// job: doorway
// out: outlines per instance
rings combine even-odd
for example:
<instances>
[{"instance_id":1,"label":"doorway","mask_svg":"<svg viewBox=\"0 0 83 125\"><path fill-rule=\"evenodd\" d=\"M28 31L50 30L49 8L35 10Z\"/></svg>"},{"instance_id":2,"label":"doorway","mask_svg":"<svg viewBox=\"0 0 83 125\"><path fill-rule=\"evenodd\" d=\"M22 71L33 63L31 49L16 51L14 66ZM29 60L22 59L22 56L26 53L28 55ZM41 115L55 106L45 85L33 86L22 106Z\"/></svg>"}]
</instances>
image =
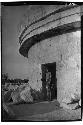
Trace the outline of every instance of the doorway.
<instances>
[{"instance_id":1,"label":"doorway","mask_svg":"<svg viewBox=\"0 0 83 125\"><path fill-rule=\"evenodd\" d=\"M50 91L51 95L51 100L56 99L57 99L57 85L56 72L56 62L52 63L43 64L41 65L42 71L42 89L44 97L44 100L47 100L48 99L48 95L47 92L48 94L47 89L48 84L46 78L47 80L47 71L51 74L50 81L50 89L51 87Z\"/></svg>"}]
</instances>

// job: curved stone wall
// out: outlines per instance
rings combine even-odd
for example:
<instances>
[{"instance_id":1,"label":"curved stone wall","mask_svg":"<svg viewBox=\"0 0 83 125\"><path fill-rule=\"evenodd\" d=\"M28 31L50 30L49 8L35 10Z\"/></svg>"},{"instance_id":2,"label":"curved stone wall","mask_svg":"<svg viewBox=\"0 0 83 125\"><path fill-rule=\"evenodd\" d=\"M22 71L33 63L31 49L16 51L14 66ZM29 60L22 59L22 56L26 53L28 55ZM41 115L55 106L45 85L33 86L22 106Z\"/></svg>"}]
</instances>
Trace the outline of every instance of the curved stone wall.
<instances>
[{"instance_id":1,"label":"curved stone wall","mask_svg":"<svg viewBox=\"0 0 83 125\"><path fill-rule=\"evenodd\" d=\"M36 6L31 5L27 10L27 15L25 21L25 26L21 33L19 38L20 44L21 45L19 51L23 56L28 57L28 60L30 64L31 72L29 77L29 81L33 89L39 90L42 86L42 82L41 81L42 75L41 64L51 63L56 62L56 68L57 86L57 99L60 103L64 100L70 100L73 95L77 94L80 98L81 88L81 39L81 34L80 27L81 17L81 13L80 6L74 5L76 6L56 5L34 5Z\"/></svg>"},{"instance_id":2,"label":"curved stone wall","mask_svg":"<svg viewBox=\"0 0 83 125\"><path fill-rule=\"evenodd\" d=\"M19 26L20 35L22 33L24 28L27 26L28 26L34 22L40 19L41 18L42 18L51 13L59 9L66 7L66 5L31 5L27 6L27 9L25 14L24 14Z\"/></svg>"},{"instance_id":3,"label":"curved stone wall","mask_svg":"<svg viewBox=\"0 0 83 125\"><path fill-rule=\"evenodd\" d=\"M34 22L32 18L31 18L33 22L32 24L31 22L29 26L28 24L22 32L19 38L19 41L21 45L19 50L20 54L21 54L26 57L28 57L27 53L31 47L32 45L36 44L36 43L41 41L43 39L47 39L49 37L50 37L62 34L65 32L67 32L71 30L75 30L80 29L80 24L81 18L80 14L81 16L80 6L69 6L72 8L66 7L63 8L63 5L61 9L59 9L61 6L56 5L55 9L56 11L51 10L53 9L51 5L50 6L46 5L46 9L50 7L49 12L48 10L49 14L48 12L45 17L45 14L43 18L41 15L41 17L38 21L35 14L36 21ZM34 18L34 17L32 13L33 9L30 12L32 17ZM36 9L34 11L38 9L34 7L32 8ZM40 7L41 9L41 6ZM47 38L46 37L47 35Z\"/></svg>"},{"instance_id":4,"label":"curved stone wall","mask_svg":"<svg viewBox=\"0 0 83 125\"><path fill-rule=\"evenodd\" d=\"M28 53L28 60L32 61L31 62L39 64L48 63L54 62L56 59L57 64L61 59L60 60L62 54L63 61L65 59L66 59L72 55L72 54L80 52L80 38L81 40L80 34L81 36L80 31L76 31L76 32L67 33L62 35L54 36L56 37L49 38L38 43L31 47Z\"/></svg>"},{"instance_id":5,"label":"curved stone wall","mask_svg":"<svg viewBox=\"0 0 83 125\"><path fill-rule=\"evenodd\" d=\"M41 80L42 74L40 69L42 68L38 68L37 69L34 64L38 65L37 66L43 64L49 63L56 62L56 66L57 84L57 98L60 103L64 98L71 98L72 94L76 93L76 91L79 95L80 97L81 88L80 90L81 84L81 50L81 43L80 45L81 37L81 31L77 31L75 32L67 33L65 34L50 38L42 41L38 43L31 47L30 51L29 49L28 58L29 62L32 62L33 66L34 67L35 67L34 72L32 72L33 76L34 77L30 79L31 83L33 81L34 86L37 86L39 83L39 87L43 85L40 84L42 84ZM37 72L41 73L40 74L40 77L37 78ZM34 82L34 81L39 81L35 83Z\"/></svg>"}]
</instances>

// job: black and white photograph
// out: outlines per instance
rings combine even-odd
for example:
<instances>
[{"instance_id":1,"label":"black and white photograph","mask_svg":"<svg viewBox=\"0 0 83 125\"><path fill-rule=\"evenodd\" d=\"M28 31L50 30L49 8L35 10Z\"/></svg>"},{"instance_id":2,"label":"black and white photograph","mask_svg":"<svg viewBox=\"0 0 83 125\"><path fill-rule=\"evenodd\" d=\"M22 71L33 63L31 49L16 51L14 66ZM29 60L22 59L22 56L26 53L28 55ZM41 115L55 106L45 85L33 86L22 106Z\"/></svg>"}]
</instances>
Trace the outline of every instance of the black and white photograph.
<instances>
[{"instance_id":1,"label":"black and white photograph","mask_svg":"<svg viewBox=\"0 0 83 125\"><path fill-rule=\"evenodd\" d=\"M41 122L73 121L82 121L82 110L81 77L81 26L83 11L83 4L79 4L75 2L60 2L56 1L46 2L24 2L18 1L20 2L16 2L1 2L1 121L4 122L18 122L22 121L29 122L36 122L40 121Z\"/></svg>"}]
</instances>

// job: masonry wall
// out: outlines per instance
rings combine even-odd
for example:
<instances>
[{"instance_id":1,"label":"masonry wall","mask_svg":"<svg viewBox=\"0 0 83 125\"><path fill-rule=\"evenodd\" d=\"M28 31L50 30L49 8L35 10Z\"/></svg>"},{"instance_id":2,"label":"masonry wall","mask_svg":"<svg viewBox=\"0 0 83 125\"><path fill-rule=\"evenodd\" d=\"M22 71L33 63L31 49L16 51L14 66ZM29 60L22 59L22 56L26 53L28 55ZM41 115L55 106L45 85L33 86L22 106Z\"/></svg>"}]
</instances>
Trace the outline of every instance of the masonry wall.
<instances>
[{"instance_id":1,"label":"masonry wall","mask_svg":"<svg viewBox=\"0 0 83 125\"><path fill-rule=\"evenodd\" d=\"M41 64L31 63L30 61L30 73L28 75L29 79L29 83L33 89L38 90L36 91L40 91L41 87L42 87L42 83L41 78L42 80L42 75ZM29 65L29 64L28 63L28 65Z\"/></svg>"},{"instance_id":2,"label":"masonry wall","mask_svg":"<svg viewBox=\"0 0 83 125\"><path fill-rule=\"evenodd\" d=\"M29 49L28 57L29 63L32 62L32 67L31 67L32 72L30 76L29 77L30 82L33 88L36 89L40 90L40 89L42 86L41 78L42 78L41 64L56 62L56 66L57 88L57 100L62 103L63 99L70 99L73 95L77 93L77 95L80 97L81 88L80 90L81 84L81 55L80 51L81 47L80 43L81 39L80 41L81 36L80 31L76 31L76 32L67 33L62 35L56 36L42 41L38 43L31 47L30 51Z\"/></svg>"},{"instance_id":3,"label":"masonry wall","mask_svg":"<svg viewBox=\"0 0 83 125\"><path fill-rule=\"evenodd\" d=\"M42 77L41 64L51 63L56 62L56 68L57 86L57 99L60 103L61 102L64 100L70 100L72 96L77 95L80 97L81 89L81 51L80 53L81 45L81 39L80 41L81 35L81 31L77 31L75 32L67 33L65 34L56 36L56 34L55 33L55 37L52 37L39 42L32 46L27 54L28 54L28 61L30 65L29 83L30 83L33 89L40 90L42 86L42 82L41 79ZM34 24L30 26L29 25L33 22L36 21L42 17L43 17L61 8L63 8L67 5L34 5L36 6L30 5L27 9L24 20L24 26L29 26L29 27L23 34L22 39L23 39L22 43L23 42L27 40L28 43L28 38L29 38L35 35L40 34L43 32L56 27L66 24L78 21L82 20L81 19L81 14L80 7L76 7L69 9L68 10L53 14L41 21L39 21Z\"/></svg>"}]
</instances>

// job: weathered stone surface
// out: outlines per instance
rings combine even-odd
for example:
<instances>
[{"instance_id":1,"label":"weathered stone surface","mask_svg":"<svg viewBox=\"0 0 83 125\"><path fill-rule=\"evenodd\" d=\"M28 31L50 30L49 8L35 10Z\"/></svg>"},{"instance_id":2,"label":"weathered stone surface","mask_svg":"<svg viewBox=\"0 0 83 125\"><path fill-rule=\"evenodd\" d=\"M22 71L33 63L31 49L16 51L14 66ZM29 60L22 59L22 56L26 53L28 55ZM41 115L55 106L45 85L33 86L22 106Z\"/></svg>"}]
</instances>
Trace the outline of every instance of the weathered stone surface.
<instances>
[{"instance_id":1,"label":"weathered stone surface","mask_svg":"<svg viewBox=\"0 0 83 125\"><path fill-rule=\"evenodd\" d=\"M38 91L41 89L42 85L42 80L41 82L42 77L42 73L41 66L40 64L33 64L31 65L30 63L31 70L30 68L31 72L29 75L29 83L32 89L34 89Z\"/></svg>"},{"instance_id":2,"label":"weathered stone surface","mask_svg":"<svg viewBox=\"0 0 83 125\"><path fill-rule=\"evenodd\" d=\"M19 89L18 89L14 91L13 91L11 95L13 102L14 103L18 103L22 101L21 97L20 99Z\"/></svg>"},{"instance_id":3,"label":"weathered stone surface","mask_svg":"<svg viewBox=\"0 0 83 125\"><path fill-rule=\"evenodd\" d=\"M49 29L51 29L58 26L69 23L77 21L80 21L80 7L75 7L77 8L73 8L70 10L71 9L57 13L51 15L45 19L37 22L29 27L23 35L23 38L26 34L27 38L28 38L34 35L39 34ZM55 5L55 9L51 4L50 6L46 5L46 6L37 5L37 8L36 6L32 6L32 10L30 7L30 15L28 14L25 16L29 19L28 20L26 19L23 21L27 23L26 25L30 25L32 22L36 21L40 18L47 15L48 14L49 14L58 9L61 8L66 7L63 5L62 4L60 8L60 5ZM44 14L42 11L44 11L45 10ZM29 20L29 22L27 21Z\"/></svg>"},{"instance_id":4,"label":"weathered stone surface","mask_svg":"<svg viewBox=\"0 0 83 125\"><path fill-rule=\"evenodd\" d=\"M56 62L56 69L57 85L57 98L60 103L66 96L67 100L71 100L71 93L73 96L76 92L76 90L78 94L81 93L81 56L80 51L81 53L80 44L80 31L77 31L75 32L68 33L54 37L44 40L39 43L34 45L29 51L29 55L28 59L30 64L31 70L29 78L30 85L34 88L37 89L42 85L41 79L42 77L41 68L39 68L37 67L41 65L39 64L42 64ZM41 77L37 77L39 72L41 73L40 76ZM61 54L62 56L62 61L61 58ZM37 79L41 78L40 79L40 80ZM38 85L37 83L38 80Z\"/></svg>"},{"instance_id":5,"label":"weathered stone surface","mask_svg":"<svg viewBox=\"0 0 83 125\"><path fill-rule=\"evenodd\" d=\"M60 103L66 103L71 102L71 99L74 99L79 98L80 101L81 85L81 57L81 41L81 31L79 30L77 31L71 31L71 32L60 35L58 35L54 37L49 38L41 41L37 43L31 47L28 53L26 52L28 55L28 59L30 66L30 71L31 71L29 75L29 82L32 88L33 87L35 89L40 89L40 86L42 86L41 78L42 78L41 64L51 63L56 62L56 69L57 85L57 99ZM60 17L60 19L54 22L56 22L57 23L52 22L48 23L42 27L40 27L36 29L34 28L37 26L41 24L42 26L42 22L51 20L53 18L48 18L48 20L45 20L38 22L38 25L37 24L32 26L26 30L26 31L34 29L30 34L26 34L29 32L25 32L24 36L25 34L29 35L24 39L25 42L25 39L30 37L36 34L38 34L47 30L51 28L57 27L61 25L66 24L73 22L80 21L80 14L76 14L79 13L80 13L80 7L76 7L76 9L74 8L63 12L59 12L58 17L56 14L52 16L55 20L59 17ZM33 19L32 21L36 19L35 17L31 15ZM66 17L62 18L64 15L68 17ZM50 10L49 9L48 14ZM32 9L31 13L33 11ZM74 96L77 95L77 97ZM63 28L65 29L64 26ZM64 101L65 98L65 102Z\"/></svg>"},{"instance_id":6,"label":"weathered stone surface","mask_svg":"<svg viewBox=\"0 0 83 125\"><path fill-rule=\"evenodd\" d=\"M30 88L28 85L20 85L18 89L16 89L13 93L12 91L11 97L12 95L12 99L14 103L27 102L33 102L33 99L31 95Z\"/></svg>"},{"instance_id":7,"label":"weathered stone surface","mask_svg":"<svg viewBox=\"0 0 83 125\"><path fill-rule=\"evenodd\" d=\"M77 105L78 107L78 103L72 104L67 105L67 103L61 103L60 106L61 107L64 109L67 109L72 110L76 108Z\"/></svg>"},{"instance_id":8,"label":"weathered stone surface","mask_svg":"<svg viewBox=\"0 0 83 125\"><path fill-rule=\"evenodd\" d=\"M53 13L52 12L64 7L66 6L64 5L36 5L32 6L34 5L29 5L26 10L26 12L23 17L19 25L19 29L21 33L22 31L25 27L26 26L28 26L35 21L36 21L45 16L49 14L49 13ZM44 21L41 23L42 24Z\"/></svg>"},{"instance_id":9,"label":"weathered stone surface","mask_svg":"<svg viewBox=\"0 0 83 125\"><path fill-rule=\"evenodd\" d=\"M3 101L6 102L10 102L11 98L11 95L12 91L7 91L7 92L3 94Z\"/></svg>"},{"instance_id":10,"label":"weathered stone surface","mask_svg":"<svg viewBox=\"0 0 83 125\"><path fill-rule=\"evenodd\" d=\"M31 95L30 88L26 86L25 89L20 92L20 98L25 102L33 102L33 97Z\"/></svg>"}]
</instances>

